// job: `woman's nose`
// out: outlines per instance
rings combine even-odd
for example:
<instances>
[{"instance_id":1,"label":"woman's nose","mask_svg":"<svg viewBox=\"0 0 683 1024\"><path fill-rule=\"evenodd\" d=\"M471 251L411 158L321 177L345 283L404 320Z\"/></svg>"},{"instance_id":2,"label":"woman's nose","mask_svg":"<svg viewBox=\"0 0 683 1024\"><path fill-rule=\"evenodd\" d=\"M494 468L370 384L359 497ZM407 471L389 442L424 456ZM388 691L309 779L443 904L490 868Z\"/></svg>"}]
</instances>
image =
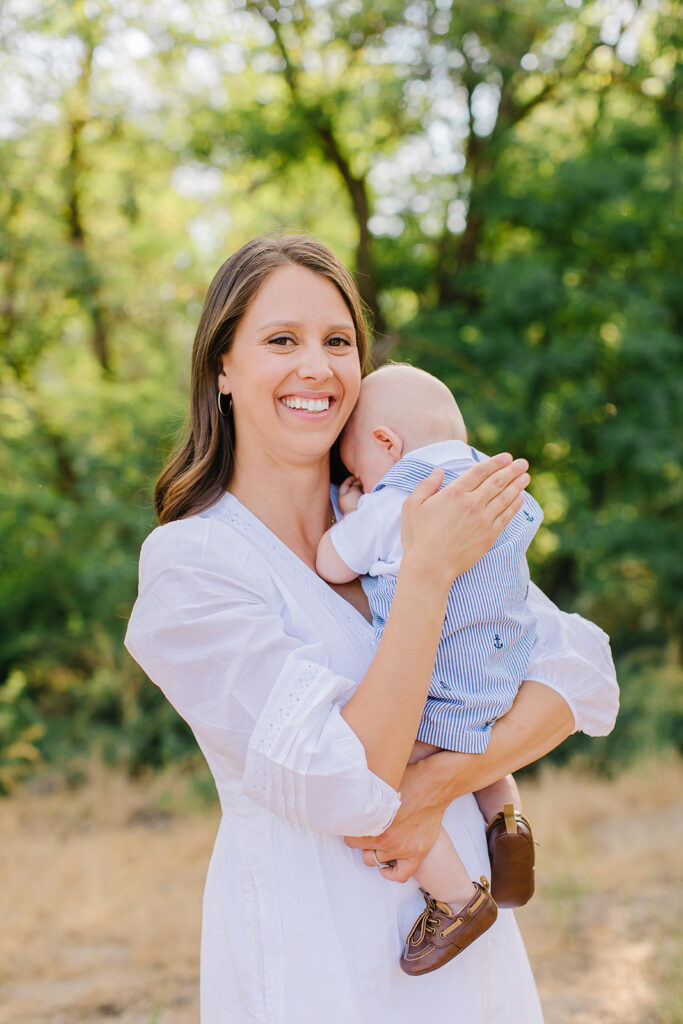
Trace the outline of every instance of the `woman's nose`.
<instances>
[{"instance_id":1,"label":"woman's nose","mask_svg":"<svg viewBox=\"0 0 683 1024\"><path fill-rule=\"evenodd\" d=\"M300 358L297 369L297 376L301 379L308 379L323 380L327 379L334 374L330 365L330 357L326 350L318 345L302 347Z\"/></svg>"}]
</instances>

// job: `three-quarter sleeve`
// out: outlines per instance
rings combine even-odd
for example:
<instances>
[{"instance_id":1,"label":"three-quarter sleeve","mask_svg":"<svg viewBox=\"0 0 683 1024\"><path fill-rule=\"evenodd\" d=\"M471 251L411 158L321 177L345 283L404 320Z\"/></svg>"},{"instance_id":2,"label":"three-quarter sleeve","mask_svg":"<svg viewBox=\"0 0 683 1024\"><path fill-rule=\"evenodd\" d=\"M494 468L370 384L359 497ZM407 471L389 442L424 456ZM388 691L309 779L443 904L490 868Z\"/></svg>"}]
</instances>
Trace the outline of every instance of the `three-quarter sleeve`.
<instances>
[{"instance_id":1,"label":"three-quarter sleeve","mask_svg":"<svg viewBox=\"0 0 683 1024\"><path fill-rule=\"evenodd\" d=\"M160 527L144 543L140 563L140 589L126 635L127 649L191 727L218 777L225 768L231 777L242 776L245 794L271 811L299 825L334 834L357 835L379 834L390 824L400 803L396 791L368 769L364 746L340 714L357 683L331 670L324 642L305 643L286 632L279 595L260 556L229 527L210 519L194 518Z\"/></svg>"},{"instance_id":2,"label":"three-quarter sleeve","mask_svg":"<svg viewBox=\"0 0 683 1024\"><path fill-rule=\"evenodd\" d=\"M591 736L607 735L613 728L619 708L619 690L608 637L599 627L579 615L561 612L540 589L531 582L528 597L529 606L537 617L536 636L525 678L541 682L558 692L567 702L574 717L575 731L581 731Z\"/></svg>"}]
</instances>

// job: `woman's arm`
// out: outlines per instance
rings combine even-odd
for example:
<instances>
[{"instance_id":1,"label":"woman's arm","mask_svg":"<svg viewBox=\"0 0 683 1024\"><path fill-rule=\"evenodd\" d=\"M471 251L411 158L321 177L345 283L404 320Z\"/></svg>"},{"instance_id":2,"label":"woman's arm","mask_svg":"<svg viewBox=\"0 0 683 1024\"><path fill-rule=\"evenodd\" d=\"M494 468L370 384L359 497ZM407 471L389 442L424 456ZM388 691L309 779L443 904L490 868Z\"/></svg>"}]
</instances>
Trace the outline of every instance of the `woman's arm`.
<instances>
[{"instance_id":1,"label":"woman's arm","mask_svg":"<svg viewBox=\"0 0 683 1024\"><path fill-rule=\"evenodd\" d=\"M410 755L427 694L444 618L448 593L453 580L473 566L491 546L523 502L521 492L529 481L525 459L513 462L510 455L499 455L474 467L439 491L444 472L438 469L418 485L403 505L402 522L403 559L389 616L373 661L341 713L364 746L369 768L390 785L398 788Z\"/></svg>"},{"instance_id":2,"label":"woman's arm","mask_svg":"<svg viewBox=\"0 0 683 1024\"><path fill-rule=\"evenodd\" d=\"M442 751L407 767L401 785L401 806L390 828L380 836L347 839L348 845L364 849L375 849L381 860L398 860L398 866L387 876L396 881L404 881L411 876L436 839L446 807L456 797L482 788L511 772L538 759L562 742L574 729L573 717L565 700L546 685L527 680L522 684L510 711L493 725L487 750L479 755ZM365 858L367 864L375 864L371 854Z\"/></svg>"}]
</instances>

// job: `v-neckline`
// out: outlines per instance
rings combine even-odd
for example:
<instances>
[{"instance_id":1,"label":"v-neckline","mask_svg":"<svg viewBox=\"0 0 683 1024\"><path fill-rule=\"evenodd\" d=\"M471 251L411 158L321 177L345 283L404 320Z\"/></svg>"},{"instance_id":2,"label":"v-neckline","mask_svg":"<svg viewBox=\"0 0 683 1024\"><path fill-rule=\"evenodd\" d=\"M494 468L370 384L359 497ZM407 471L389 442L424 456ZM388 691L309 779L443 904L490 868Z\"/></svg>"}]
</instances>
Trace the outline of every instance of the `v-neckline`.
<instances>
[{"instance_id":1,"label":"v-neckline","mask_svg":"<svg viewBox=\"0 0 683 1024\"><path fill-rule=\"evenodd\" d=\"M235 512L255 530L290 562L294 570L305 580L312 580L325 602L338 607L344 614L347 624L362 635L365 640L374 633L373 626L357 608L343 597L324 580L258 517L231 492L227 491L207 512L219 510L222 505L234 507ZM336 514L337 504L331 489L331 500Z\"/></svg>"}]
</instances>

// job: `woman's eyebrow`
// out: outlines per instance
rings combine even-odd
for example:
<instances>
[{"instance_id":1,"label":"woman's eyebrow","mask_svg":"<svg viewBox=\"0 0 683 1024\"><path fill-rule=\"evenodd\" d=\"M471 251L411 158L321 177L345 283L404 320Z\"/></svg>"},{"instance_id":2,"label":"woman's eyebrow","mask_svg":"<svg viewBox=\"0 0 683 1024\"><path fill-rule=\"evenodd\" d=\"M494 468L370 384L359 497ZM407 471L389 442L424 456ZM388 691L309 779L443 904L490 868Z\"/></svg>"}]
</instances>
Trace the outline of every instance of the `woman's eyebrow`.
<instances>
[{"instance_id":1,"label":"woman's eyebrow","mask_svg":"<svg viewBox=\"0 0 683 1024\"><path fill-rule=\"evenodd\" d=\"M302 326L301 322L293 321L272 321L262 325L258 330L263 330L272 327L281 327L298 328ZM332 324L327 326L326 330L342 330L355 331L354 325L349 322L347 323Z\"/></svg>"}]
</instances>

